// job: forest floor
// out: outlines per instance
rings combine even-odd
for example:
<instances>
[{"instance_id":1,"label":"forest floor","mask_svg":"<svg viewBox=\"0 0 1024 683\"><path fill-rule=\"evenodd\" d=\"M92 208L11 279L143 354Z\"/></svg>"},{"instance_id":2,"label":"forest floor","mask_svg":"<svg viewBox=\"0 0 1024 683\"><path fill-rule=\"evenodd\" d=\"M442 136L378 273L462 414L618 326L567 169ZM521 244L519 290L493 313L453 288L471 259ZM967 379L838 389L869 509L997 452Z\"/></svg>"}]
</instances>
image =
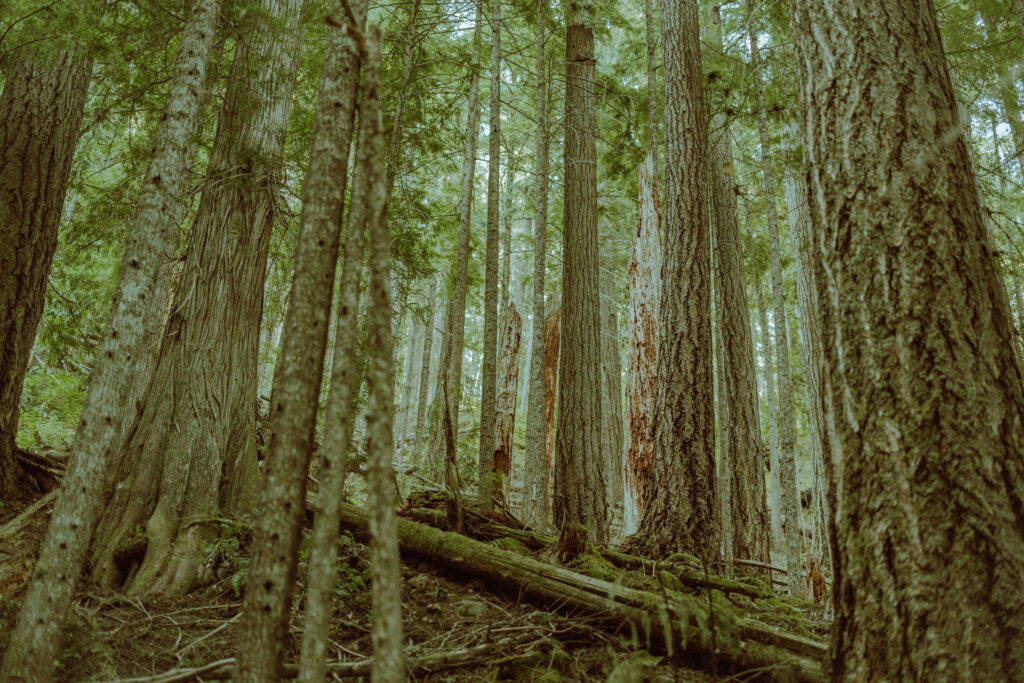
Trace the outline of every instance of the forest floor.
<instances>
[{"instance_id":1,"label":"forest floor","mask_svg":"<svg viewBox=\"0 0 1024 683\"><path fill-rule=\"evenodd\" d=\"M405 633L411 681L607 681L614 683L649 681L701 682L759 680L764 672L734 672L728 676L688 667L686 660L649 654L638 636L626 627L617 634L582 615L538 608L531 602L435 563L403 559ZM206 588L181 597L156 596L132 597L82 583L68 617L57 678L61 681L198 681L228 678L237 637L251 532L246 526L225 524L217 541L211 546L209 564L215 582ZM371 651L368 548L346 531L339 538L340 554L330 638L334 680L347 680L366 669ZM0 506L0 648L3 652L46 525L52 496ZM308 559L308 536L301 545L299 577L287 645L287 661L296 663L301 645L304 565ZM808 604L801 609L800 633L821 638L828 628L818 608Z\"/></svg>"}]
</instances>

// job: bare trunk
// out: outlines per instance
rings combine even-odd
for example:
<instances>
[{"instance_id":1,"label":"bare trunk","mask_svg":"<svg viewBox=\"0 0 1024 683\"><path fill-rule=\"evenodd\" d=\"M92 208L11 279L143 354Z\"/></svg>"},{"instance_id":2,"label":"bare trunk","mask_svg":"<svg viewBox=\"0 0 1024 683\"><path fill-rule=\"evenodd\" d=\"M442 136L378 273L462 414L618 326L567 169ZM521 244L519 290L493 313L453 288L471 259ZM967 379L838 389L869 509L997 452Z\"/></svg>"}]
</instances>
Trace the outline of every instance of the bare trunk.
<instances>
[{"instance_id":1,"label":"bare trunk","mask_svg":"<svg viewBox=\"0 0 1024 683\"><path fill-rule=\"evenodd\" d=\"M835 570L832 670L833 680L1013 680L1024 670L1024 597L1024 524L1024 383L1012 344L1012 323L1001 301L1001 283L989 244L934 7L930 0L835 0L826 8L818 1L799 0L794 7L814 254L814 275L825 359L821 391L828 441L825 460L832 514Z\"/></svg>"},{"instance_id":2,"label":"bare trunk","mask_svg":"<svg viewBox=\"0 0 1024 683\"><path fill-rule=\"evenodd\" d=\"M537 60L537 141L535 163L536 174L533 261L532 329L529 364L529 401L527 419L527 448L524 471L524 499L525 519L529 525L546 530L550 516L549 495L550 450L547 445L547 406L545 389L546 329L545 290L548 205L548 121L549 107L547 95L546 60L545 56L547 0L539 0L537 30L538 37Z\"/></svg>"},{"instance_id":3,"label":"bare trunk","mask_svg":"<svg viewBox=\"0 0 1024 683\"><path fill-rule=\"evenodd\" d=\"M656 70L657 58L657 36L655 27L654 4L653 0L644 0L646 59L646 76L648 119L647 141L648 153L653 159L652 178L658 178L658 116L659 106Z\"/></svg>"},{"instance_id":4,"label":"bare trunk","mask_svg":"<svg viewBox=\"0 0 1024 683\"><path fill-rule=\"evenodd\" d=\"M626 396L627 426L626 430L627 448L625 483L624 533L628 535L636 531L639 520L653 495L655 451L654 426L654 408L657 391L658 320L660 315L662 250L661 243L661 211L653 155L649 154L639 169L639 195L640 215L635 226L632 243L632 255L629 267L630 282L628 322L629 345Z\"/></svg>"},{"instance_id":5,"label":"bare trunk","mask_svg":"<svg viewBox=\"0 0 1024 683\"><path fill-rule=\"evenodd\" d=\"M493 494L496 500L500 500L505 508L509 508L512 465L512 454L519 370L519 352L521 337L521 318L516 309L514 302L509 301L505 312L498 364L495 425L495 450L493 455L494 469L494 487Z\"/></svg>"},{"instance_id":6,"label":"bare trunk","mask_svg":"<svg viewBox=\"0 0 1024 683\"><path fill-rule=\"evenodd\" d=\"M197 1L185 28L151 158L144 180L107 328L97 356L72 449L72 464L65 476L14 631L0 671L0 678L11 681L47 681L55 664L64 618L83 565L99 509L104 476L111 450L120 442L121 422L126 413L123 387L129 380L130 360L143 337L162 255L166 254L172 238L168 218L175 213L176 199L185 186L188 150L195 131L207 64L219 10L218 0ZM9 73L7 87L13 84Z\"/></svg>"},{"instance_id":7,"label":"bare trunk","mask_svg":"<svg viewBox=\"0 0 1024 683\"><path fill-rule=\"evenodd\" d=\"M424 324L418 316L414 316L411 322L404 355L405 359L402 381L401 397L398 403L398 407L395 417L395 432L396 448L401 449L408 439L411 420L413 395L417 393L417 381L419 377L418 364L421 354L417 352L421 347L424 334Z\"/></svg>"},{"instance_id":8,"label":"bare trunk","mask_svg":"<svg viewBox=\"0 0 1024 683\"><path fill-rule=\"evenodd\" d=\"M606 488L606 496L610 514L619 509L623 502L623 479L624 421L622 399L621 367L618 314L614 294L614 288L608 278L602 278L601 315L601 373L602 413L601 432L602 464Z\"/></svg>"},{"instance_id":9,"label":"bare trunk","mask_svg":"<svg viewBox=\"0 0 1024 683\"><path fill-rule=\"evenodd\" d=\"M783 542L780 505L781 501L777 405L776 398L776 378L774 367L771 334L768 327L767 312L760 280L756 282L756 294L761 336L762 358L764 365L763 383L765 388L764 392L769 414L769 472L771 488L768 498L771 520L772 546L781 546Z\"/></svg>"},{"instance_id":10,"label":"bare trunk","mask_svg":"<svg viewBox=\"0 0 1024 683\"><path fill-rule=\"evenodd\" d=\"M665 241L661 280L657 394L655 402L655 430L654 491L639 523L637 543L646 552L655 556L687 551L709 563L719 558L719 517L714 446L714 415L712 370L710 240L704 185L708 160L708 138L696 0L662 0L663 78L665 85L666 170L664 224Z\"/></svg>"},{"instance_id":11,"label":"bare trunk","mask_svg":"<svg viewBox=\"0 0 1024 683\"><path fill-rule=\"evenodd\" d=\"M0 252L0 498L8 500L30 493L15 459L19 404L30 355L45 302L46 286L58 237L58 230L92 70L92 61L72 49L48 51L45 44L18 49L11 57L0 102L0 237L4 245Z\"/></svg>"},{"instance_id":12,"label":"bare trunk","mask_svg":"<svg viewBox=\"0 0 1024 683\"><path fill-rule=\"evenodd\" d=\"M551 517L554 482L552 468L555 458L555 432L558 389L558 374L561 339L561 319L562 313L560 304L556 303L553 309L547 314L544 324L543 368L544 378L543 396L544 400L544 452L539 479L543 490L538 495L542 498L538 503L538 528L545 529L552 523Z\"/></svg>"},{"instance_id":13,"label":"bare trunk","mask_svg":"<svg viewBox=\"0 0 1024 683\"><path fill-rule=\"evenodd\" d=\"M426 409L430 394L431 369L433 365L432 361L434 346L433 342L437 325L437 299L435 295L437 281L436 276L430 281L431 292L428 298L427 324L424 339L420 372L416 410L415 430L418 436L423 428Z\"/></svg>"},{"instance_id":14,"label":"bare trunk","mask_svg":"<svg viewBox=\"0 0 1024 683\"><path fill-rule=\"evenodd\" d=\"M500 216L501 94L501 51L500 42L501 20L501 0L492 0L491 29L491 63L488 178L484 308L483 349L480 410L480 431L478 465L478 498L480 506L487 509L491 508L494 485L495 426L494 422L496 394L498 303Z\"/></svg>"},{"instance_id":15,"label":"bare trunk","mask_svg":"<svg viewBox=\"0 0 1024 683\"><path fill-rule=\"evenodd\" d=\"M588 539L598 542L606 541L608 524L601 456L599 261L597 218L597 180L594 36L585 11L577 11L569 20L566 37L566 102L564 147L565 163L562 328L563 341L559 364L559 415L556 438L553 510L554 523L561 531L560 551L567 558L584 551Z\"/></svg>"}]
</instances>

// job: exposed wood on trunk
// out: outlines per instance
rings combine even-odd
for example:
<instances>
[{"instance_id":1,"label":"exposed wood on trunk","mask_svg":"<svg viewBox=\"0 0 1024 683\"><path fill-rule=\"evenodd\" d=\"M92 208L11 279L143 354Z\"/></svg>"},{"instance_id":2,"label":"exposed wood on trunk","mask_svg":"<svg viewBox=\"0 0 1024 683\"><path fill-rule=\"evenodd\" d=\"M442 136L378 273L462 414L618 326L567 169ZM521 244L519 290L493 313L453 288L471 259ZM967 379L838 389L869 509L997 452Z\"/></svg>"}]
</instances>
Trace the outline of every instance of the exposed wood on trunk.
<instances>
[{"instance_id":1,"label":"exposed wood on trunk","mask_svg":"<svg viewBox=\"0 0 1024 683\"><path fill-rule=\"evenodd\" d=\"M100 495L112 451L120 446L125 394L123 387L130 379L131 364L120 361L133 355L143 338L161 262L172 241L168 215L185 183L187 157L196 128L206 72L220 6L217 0L196 1L185 27L153 149L133 221L131 241L126 252L108 324L101 343L72 447L74 468L66 475L34 568L33 579L27 591L0 670L3 680L48 680L54 668L64 618L82 569L99 510ZM6 87L11 87L13 74L8 70Z\"/></svg>"},{"instance_id":2,"label":"exposed wood on trunk","mask_svg":"<svg viewBox=\"0 0 1024 683\"><path fill-rule=\"evenodd\" d=\"M554 462L556 413L558 389L558 373L561 336L561 306L556 303L553 309L549 309L544 322L543 367L543 402L544 410L543 439L544 449L541 467L537 480L539 489L537 493L537 512L534 517L537 522L536 527L543 529L548 528L551 523L553 484L552 467Z\"/></svg>"},{"instance_id":3,"label":"exposed wood on trunk","mask_svg":"<svg viewBox=\"0 0 1024 683\"><path fill-rule=\"evenodd\" d=\"M639 169L639 216L634 230L629 271L630 281L627 325L629 337L626 394L626 440L627 444L625 534L633 533L652 494L654 465L654 405L657 388L658 321L660 313L662 248L661 243L661 209L653 156L649 155Z\"/></svg>"},{"instance_id":4,"label":"exposed wood on trunk","mask_svg":"<svg viewBox=\"0 0 1024 683\"><path fill-rule=\"evenodd\" d=\"M505 312L498 366L495 426L495 450L493 456L494 470L493 493L496 500L500 500L505 508L509 508L512 465L512 454L519 370L519 353L521 334L521 319L513 302L509 301Z\"/></svg>"},{"instance_id":5,"label":"exposed wood on trunk","mask_svg":"<svg viewBox=\"0 0 1024 683\"><path fill-rule=\"evenodd\" d=\"M601 381L602 403L601 445L606 493L610 516L624 504L624 429L623 396L621 376L621 355L619 339L619 321L614 284L609 276L603 276L601 302Z\"/></svg>"}]
</instances>

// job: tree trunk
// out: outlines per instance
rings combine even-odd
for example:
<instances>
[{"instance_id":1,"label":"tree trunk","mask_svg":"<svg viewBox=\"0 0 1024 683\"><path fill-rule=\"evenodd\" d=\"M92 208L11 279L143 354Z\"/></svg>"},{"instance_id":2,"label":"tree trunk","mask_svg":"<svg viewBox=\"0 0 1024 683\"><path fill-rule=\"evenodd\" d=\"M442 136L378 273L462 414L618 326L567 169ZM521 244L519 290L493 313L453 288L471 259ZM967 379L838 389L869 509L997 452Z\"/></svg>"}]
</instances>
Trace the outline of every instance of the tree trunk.
<instances>
[{"instance_id":1,"label":"tree trunk","mask_svg":"<svg viewBox=\"0 0 1024 683\"><path fill-rule=\"evenodd\" d=\"M417 393L417 382L419 375L417 364L422 355L416 352L421 348L424 332L424 322L417 316L413 316L406 344L404 370L402 376L402 383L401 396L395 418L395 432L396 448L400 450L408 438L411 419L413 395Z\"/></svg>"},{"instance_id":2,"label":"tree trunk","mask_svg":"<svg viewBox=\"0 0 1024 683\"><path fill-rule=\"evenodd\" d=\"M550 516L549 493L550 451L548 447L547 394L545 389L546 347L547 335L545 297L549 165L548 124L549 107L547 95L546 60L545 54L546 34L547 0L538 0L537 44L537 140L535 160L535 202L533 260L533 278L531 354L529 360L529 400L527 418L527 448L524 471L524 516L528 525L546 530Z\"/></svg>"},{"instance_id":3,"label":"tree trunk","mask_svg":"<svg viewBox=\"0 0 1024 683\"><path fill-rule=\"evenodd\" d=\"M554 480L552 470L552 466L555 459L555 432L558 389L558 374L561 339L561 321L562 313L560 304L556 303L553 308L546 314L544 325L543 364L544 384L543 388L544 410L543 442L544 451L538 478L539 486L536 518L538 522L537 528L543 530L551 526L551 518Z\"/></svg>"},{"instance_id":4,"label":"tree trunk","mask_svg":"<svg viewBox=\"0 0 1024 683\"><path fill-rule=\"evenodd\" d=\"M218 0L198 0L186 24L153 148L132 226L132 233L112 305L110 320L98 353L72 449L71 467L65 474L61 493L54 507L25 598L0 671L0 679L11 681L48 680L55 664L64 618L83 565L99 508L104 477L112 448L120 442L121 422L126 413L123 386L130 380L131 358L145 334L145 328L162 256L167 253L173 233L168 219L176 213L177 198L185 186L187 159L198 118L206 69L220 7ZM12 87L13 74L8 72L7 88Z\"/></svg>"},{"instance_id":5,"label":"tree trunk","mask_svg":"<svg viewBox=\"0 0 1024 683\"><path fill-rule=\"evenodd\" d=\"M566 95L564 153L565 161L562 332L563 339L559 377L559 415L556 438L553 511L554 523L562 531L560 550L566 558L584 551L588 538L599 543L606 540L608 524L601 456L599 261L597 218L597 179L594 40L588 12L591 8L587 6L575 10L568 20L566 39Z\"/></svg>"},{"instance_id":6,"label":"tree trunk","mask_svg":"<svg viewBox=\"0 0 1024 683\"><path fill-rule=\"evenodd\" d=\"M418 436L423 427L427 404L429 400L433 349L433 342L437 325L437 300L435 296L437 281L436 276L430 281L431 293L428 297L427 325L424 338L418 390L418 397L416 405L416 415L415 430Z\"/></svg>"},{"instance_id":7,"label":"tree trunk","mask_svg":"<svg viewBox=\"0 0 1024 683\"><path fill-rule=\"evenodd\" d=\"M263 0L251 41L239 42L199 207L156 367L139 413L120 457L119 486L102 517L94 542L93 562L97 578L106 585L119 585L132 594L153 591L185 592L198 582L206 547L217 531L206 519L249 512L256 504L259 474L255 440L257 354L267 252L278 205L283 150L300 45L297 24L302 0ZM266 22L279 20L286 28L269 31ZM144 524L144 538L135 530Z\"/></svg>"},{"instance_id":8,"label":"tree trunk","mask_svg":"<svg viewBox=\"0 0 1024 683\"><path fill-rule=\"evenodd\" d=\"M460 410L466 303L469 275L470 238L477 142L479 131L479 86L481 30L483 22L481 0L477 0L467 111L467 134L462 170L460 197L458 206L459 222L458 248L453 263L455 274L454 290L449 302L441 352L437 384L447 392L447 403L450 413L448 421L444 419L441 412L446 403L443 397L436 398L430 413L436 416L431 429L430 456L447 452L444 444L445 434L444 425L450 423L457 438Z\"/></svg>"},{"instance_id":9,"label":"tree trunk","mask_svg":"<svg viewBox=\"0 0 1024 683\"><path fill-rule=\"evenodd\" d=\"M787 579L790 594L803 597L805 593L801 558L802 540L801 512L792 383L789 360L788 319L785 304L781 250L775 194L776 188L773 157L771 153L767 114L762 89L762 68L758 43L758 31L754 18L754 0L747 0L747 20L749 34L765 196L766 220L768 226L775 339L778 379L779 474L782 528L787 559Z\"/></svg>"},{"instance_id":10,"label":"tree trunk","mask_svg":"<svg viewBox=\"0 0 1024 683\"><path fill-rule=\"evenodd\" d=\"M339 244L353 122L353 106L358 62L354 59L349 38L341 28L330 27L314 124L292 283L272 397L264 480L243 609L242 631L245 635L238 652L237 677L242 680L274 680L283 660L284 636L291 610L306 481L315 430Z\"/></svg>"},{"instance_id":11,"label":"tree trunk","mask_svg":"<svg viewBox=\"0 0 1024 683\"><path fill-rule=\"evenodd\" d=\"M1012 323L1000 301L1000 283L988 239L933 4L927 0L835 0L826 7L815 0L799 0L794 7L811 217L815 238L814 278L824 353L822 400L828 437L826 464L832 513L835 572L833 591L836 617L831 654L834 680L1012 680L1024 670L1024 597L1024 525L1024 383L1012 345Z\"/></svg>"},{"instance_id":12,"label":"tree trunk","mask_svg":"<svg viewBox=\"0 0 1024 683\"><path fill-rule=\"evenodd\" d=\"M778 420L776 398L776 386L771 338L767 321L767 310L765 305L761 283L759 277L756 283L756 295L759 319L762 357L764 366L763 382L765 387L764 392L768 409L769 421L769 473L771 489L768 499L771 520L772 546L782 546L781 512L780 507L781 503L779 470Z\"/></svg>"},{"instance_id":13,"label":"tree trunk","mask_svg":"<svg viewBox=\"0 0 1024 683\"><path fill-rule=\"evenodd\" d=\"M606 488L606 497L610 513L618 509L624 499L623 480L624 421L622 401L621 367L618 314L613 292L614 288L609 278L602 278L603 293L601 299L601 375L602 409L601 435L602 463Z\"/></svg>"},{"instance_id":14,"label":"tree trunk","mask_svg":"<svg viewBox=\"0 0 1024 683\"><path fill-rule=\"evenodd\" d=\"M657 58L657 37L655 26L654 5L653 0L644 0L646 59L646 76L648 119L647 141L648 153L653 159L652 178L658 178L658 114L659 106L656 70Z\"/></svg>"},{"instance_id":15,"label":"tree trunk","mask_svg":"<svg viewBox=\"0 0 1024 683\"><path fill-rule=\"evenodd\" d=\"M724 114L716 114L712 127L722 135L713 151L712 172L712 200L715 224L716 285L721 294L718 315L725 394L723 401L728 421L726 450L729 457L729 507L722 510L732 534L732 558L770 562L771 525L766 502L765 475L768 459L762 437L752 337L736 196L736 181L728 127ZM721 39L720 15L715 9L711 30L720 46ZM755 568L738 565L746 574Z\"/></svg>"},{"instance_id":16,"label":"tree trunk","mask_svg":"<svg viewBox=\"0 0 1024 683\"><path fill-rule=\"evenodd\" d=\"M624 530L626 536L635 532L640 519L653 495L655 451L654 428L654 409L657 392L657 364L661 291L660 277L662 260L661 234L661 211L653 155L649 154L639 169L639 198L640 214L633 233L631 261L629 267L630 282L628 324L629 343L626 394L626 409L627 413Z\"/></svg>"},{"instance_id":17,"label":"tree trunk","mask_svg":"<svg viewBox=\"0 0 1024 683\"><path fill-rule=\"evenodd\" d=\"M8 500L28 493L15 458L20 397L45 300L46 286L58 237L58 230L92 70L92 61L71 49L60 49L51 55L43 45L18 49L11 55L0 100L0 233L4 246L0 251L0 498Z\"/></svg>"},{"instance_id":18,"label":"tree trunk","mask_svg":"<svg viewBox=\"0 0 1024 683\"><path fill-rule=\"evenodd\" d=\"M492 16L489 148L484 308L483 348L480 411L480 431L478 465L478 499L481 506L488 509L491 505L495 482L494 456L496 451L494 414L496 398L498 303L500 216L501 93L501 51L500 42L501 20L501 0L492 0Z\"/></svg>"},{"instance_id":19,"label":"tree trunk","mask_svg":"<svg viewBox=\"0 0 1024 683\"><path fill-rule=\"evenodd\" d=\"M663 77L665 85L666 179L664 221L665 237L661 284L662 299L659 322L658 381L655 408L655 432L654 491L641 519L637 536L644 550L653 555L688 552L710 563L719 557L718 500L715 468L711 322L710 238L704 189L708 159L708 134L701 67L697 0L662 0Z\"/></svg>"},{"instance_id":20,"label":"tree trunk","mask_svg":"<svg viewBox=\"0 0 1024 683\"><path fill-rule=\"evenodd\" d=\"M494 478L493 494L496 500L501 501L505 508L509 508L512 464L512 453L519 370L519 352L521 337L521 318L516 309L514 302L509 301L505 311L498 366L495 425Z\"/></svg>"}]
</instances>

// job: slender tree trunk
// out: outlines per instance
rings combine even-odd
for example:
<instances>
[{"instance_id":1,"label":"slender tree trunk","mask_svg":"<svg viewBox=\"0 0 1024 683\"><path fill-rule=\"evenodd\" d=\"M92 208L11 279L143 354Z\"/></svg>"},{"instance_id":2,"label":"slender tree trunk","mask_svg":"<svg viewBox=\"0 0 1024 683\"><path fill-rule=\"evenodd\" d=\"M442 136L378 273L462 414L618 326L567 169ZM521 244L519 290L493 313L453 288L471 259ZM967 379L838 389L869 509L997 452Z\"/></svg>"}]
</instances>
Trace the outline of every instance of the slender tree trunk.
<instances>
[{"instance_id":1,"label":"slender tree trunk","mask_svg":"<svg viewBox=\"0 0 1024 683\"><path fill-rule=\"evenodd\" d=\"M58 237L58 230L92 70L92 61L71 49L54 49L52 55L45 44L18 49L11 57L0 102L0 236L4 245L0 252L0 498L8 500L27 493L15 458L19 403L30 355L45 302L46 286Z\"/></svg>"},{"instance_id":2,"label":"slender tree trunk","mask_svg":"<svg viewBox=\"0 0 1024 683\"><path fill-rule=\"evenodd\" d=\"M732 561L735 557L731 510L733 497L731 475L733 469L729 448L730 434L728 396L725 384L724 351L722 347L722 339L721 326L713 327L715 355L715 390L716 420L718 444L718 465L717 469L719 489L721 516L720 525L722 532L721 544L726 564L726 571L731 574L736 570ZM722 307L721 296L718 288L716 275L715 305L717 312ZM716 259L714 267L716 273L719 266Z\"/></svg>"},{"instance_id":3,"label":"slender tree trunk","mask_svg":"<svg viewBox=\"0 0 1024 683\"><path fill-rule=\"evenodd\" d=\"M477 0L467 113L467 137L462 169L460 196L458 208L459 220L458 249L453 263L455 274L454 290L448 306L445 331L439 364L438 387L446 387L449 420L444 420L441 412L446 404L443 398L436 399L431 413L437 416L433 426L429 454L446 454L444 423L451 422L454 438L458 436L461 391L465 318L469 273L471 218L476 160L477 139L479 132L479 84L481 31L483 22L481 0Z\"/></svg>"},{"instance_id":4,"label":"slender tree trunk","mask_svg":"<svg viewBox=\"0 0 1024 683\"><path fill-rule=\"evenodd\" d=\"M427 404L429 400L432 363L433 343L437 325L437 301L435 296L437 281L436 275L431 281L431 294L428 298L427 326L424 338L416 411L415 432L419 435L423 427Z\"/></svg>"},{"instance_id":5,"label":"slender tree trunk","mask_svg":"<svg viewBox=\"0 0 1024 683\"><path fill-rule=\"evenodd\" d=\"M624 419L622 401L621 362L619 339L619 326L613 287L609 278L603 278L601 302L601 366L602 420L601 424L602 460L609 511L617 510L624 500L623 483Z\"/></svg>"},{"instance_id":6,"label":"slender tree trunk","mask_svg":"<svg viewBox=\"0 0 1024 683\"><path fill-rule=\"evenodd\" d=\"M412 407L413 395L418 392L416 382L419 376L417 364L418 360L422 355L416 352L421 348L424 331L424 323L418 316L414 316L411 325L406 343L404 370L402 376L402 385L401 396L395 418L395 426L396 448L401 449L408 437Z\"/></svg>"},{"instance_id":7,"label":"slender tree trunk","mask_svg":"<svg viewBox=\"0 0 1024 683\"><path fill-rule=\"evenodd\" d=\"M653 495L655 451L654 416L655 398L657 394L657 364L661 291L660 277L662 262L661 231L661 211L653 155L649 153L645 161L639 168L639 198L640 214L634 230L629 274L630 278L628 325L629 342L626 393L626 449L624 532L627 536L636 531L639 520Z\"/></svg>"},{"instance_id":8,"label":"slender tree trunk","mask_svg":"<svg viewBox=\"0 0 1024 683\"><path fill-rule=\"evenodd\" d=\"M782 529L787 560L787 577L789 593L803 598L805 592L801 555L802 545L801 512L792 383L789 360L788 319L785 303L781 251L775 195L776 187L773 158L771 153L767 114L762 89L762 70L757 29L754 18L754 0L747 0L747 17L749 33L765 195L766 218L769 236L771 276L779 394L779 475L781 502Z\"/></svg>"},{"instance_id":9,"label":"slender tree trunk","mask_svg":"<svg viewBox=\"0 0 1024 683\"><path fill-rule=\"evenodd\" d=\"M825 358L821 392L828 438L826 461L834 535L836 621L831 651L833 680L1014 680L1024 668L1024 596L1024 524L1024 381L1012 346L1012 323L1000 302L1001 290L957 109L933 3L928 0L833 1L827 9L817 1L799 0L794 7L811 217L815 238L814 274Z\"/></svg>"},{"instance_id":10,"label":"slender tree trunk","mask_svg":"<svg viewBox=\"0 0 1024 683\"><path fill-rule=\"evenodd\" d=\"M491 68L489 138L489 158L485 271L483 348L481 389L481 410L478 467L479 504L485 509L490 509L495 483L494 455L495 451L495 425L492 417L495 413L497 358L498 297L500 220L501 86L501 51L500 42L501 20L501 0L491 0L492 8Z\"/></svg>"},{"instance_id":11,"label":"slender tree trunk","mask_svg":"<svg viewBox=\"0 0 1024 683\"><path fill-rule=\"evenodd\" d=\"M270 435L265 462L265 475L243 610L242 633L237 659L236 678L240 680L273 680L279 675L297 565L297 553L305 507L305 485L315 429L339 243L347 175L357 65L345 30L331 27L319 92L292 284L271 402Z\"/></svg>"},{"instance_id":12,"label":"slender tree trunk","mask_svg":"<svg viewBox=\"0 0 1024 683\"><path fill-rule=\"evenodd\" d=\"M538 0L537 43L537 141L535 157L534 219L532 325L529 365L529 399L527 419L527 448L524 471L524 499L525 517L528 524L539 529L547 528L550 515L548 488L550 467L549 450L547 446L545 372L546 324L545 296L549 165L548 124L549 105L547 95L546 60L546 32L547 0Z\"/></svg>"},{"instance_id":13,"label":"slender tree trunk","mask_svg":"<svg viewBox=\"0 0 1024 683\"><path fill-rule=\"evenodd\" d=\"M562 310L559 303L545 317L544 360L545 454L542 471L545 494L544 508L548 513L542 519L544 528L550 524L554 489L554 480L552 467L555 460L556 434L555 429L558 392L558 373L561 343L561 328Z\"/></svg>"},{"instance_id":14,"label":"slender tree trunk","mask_svg":"<svg viewBox=\"0 0 1024 683\"><path fill-rule=\"evenodd\" d=\"M712 127L722 134L714 149L711 167L715 227L716 285L721 294L717 311L718 317L719 341L723 350L721 367L725 394L720 400L725 407L728 440L724 447L728 455L729 507L722 510L732 534L732 557L769 563L771 527L766 501L765 476L768 457L762 438L753 345L736 196L736 183L728 125L723 114L716 114ZM721 21L717 8L713 13L711 32L721 48ZM752 573L749 567L741 567L745 573Z\"/></svg>"},{"instance_id":15,"label":"slender tree trunk","mask_svg":"<svg viewBox=\"0 0 1024 683\"><path fill-rule=\"evenodd\" d=\"M659 322L658 380L655 410L655 491L641 518L638 533L645 551L655 556L684 551L711 563L719 557L718 499L715 467L711 321L710 239L704 186L708 161L708 138L696 0L662 0L663 79L665 84L666 180L664 220L665 238L661 283L662 299Z\"/></svg>"},{"instance_id":16,"label":"slender tree trunk","mask_svg":"<svg viewBox=\"0 0 1024 683\"><path fill-rule=\"evenodd\" d=\"M495 437L496 447L493 455L494 469L494 487L493 494L496 500L500 500L507 509L509 505L512 470L512 454L519 371L519 352L521 337L521 318L516 309L514 302L509 301L505 311L498 366L498 387L496 396Z\"/></svg>"},{"instance_id":17,"label":"slender tree trunk","mask_svg":"<svg viewBox=\"0 0 1024 683\"><path fill-rule=\"evenodd\" d=\"M653 0L644 0L646 59L646 76L648 119L647 142L648 152L653 158L652 178L658 178L658 126L659 118L658 114L659 106L657 79L657 35L655 25L655 13Z\"/></svg>"},{"instance_id":18,"label":"slender tree trunk","mask_svg":"<svg viewBox=\"0 0 1024 683\"><path fill-rule=\"evenodd\" d=\"M555 524L562 531L559 546L562 557L572 557L585 550L587 539L602 543L606 540L608 525L604 482L601 464L600 430L601 426L599 259L597 220L597 180L594 37L589 14L592 8L586 5L574 9L568 20L566 39L566 98L564 147L565 157L562 343L559 378L559 417L557 427L553 512Z\"/></svg>"},{"instance_id":19,"label":"slender tree trunk","mask_svg":"<svg viewBox=\"0 0 1024 683\"><path fill-rule=\"evenodd\" d=\"M186 25L158 129L132 225L132 233L112 305L110 321L101 343L72 448L73 455L48 526L25 598L0 671L0 678L6 681L43 681L49 678L55 664L64 618L83 565L99 508L104 476L111 452L121 438L120 422L126 413L123 386L129 381L130 361L142 338L162 258L172 241L170 218L176 215L178 196L185 186L188 154L198 119L206 68L220 7L218 0L197 0ZM8 73L7 88L12 86L12 73Z\"/></svg>"},{"instance_id":20,"label":"slender tree trunk","mask_svg":"<svg viewBox=\"0 0 1024 683\"><path fill-rule=\"evenodd\" d=\"M771 337L767 320L767 311L759 278L756 283L757 291L756 295L761 336L762 357L764 364L764 374L763 381L765 388L764 392L769 413L769 471L771 490L768 499L771 520L772 545L781 546L783 541L780 506L781 500L778 430L778 419L776 397L776 385Z\"/></svg>"}]
</instances>

